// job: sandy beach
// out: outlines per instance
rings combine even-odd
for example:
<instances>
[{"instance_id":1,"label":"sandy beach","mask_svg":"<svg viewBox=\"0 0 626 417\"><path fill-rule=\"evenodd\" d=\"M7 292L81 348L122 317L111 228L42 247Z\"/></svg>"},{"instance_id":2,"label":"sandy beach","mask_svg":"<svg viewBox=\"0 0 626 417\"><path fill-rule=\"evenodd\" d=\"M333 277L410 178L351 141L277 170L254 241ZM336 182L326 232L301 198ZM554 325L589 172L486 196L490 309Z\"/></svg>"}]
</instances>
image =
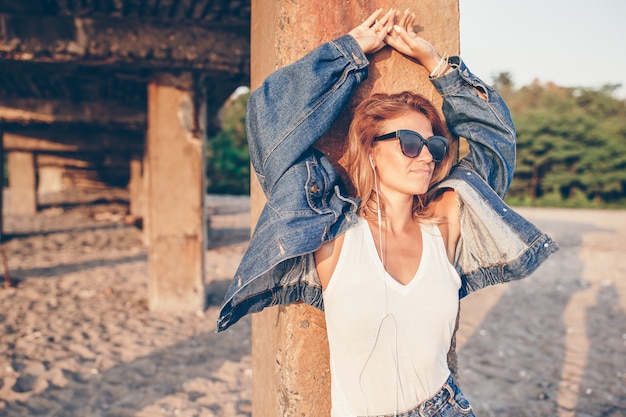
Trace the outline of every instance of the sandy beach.
<instances>
[{"instance_id":1,"label":"sandy beach","mask_svg":"<svg viewBox=\"0 0 626 417\"><path fill-rule=\"evenodd\" d=\"M188 417L251 417L252 376L249 317L222 334L214 333L218 306L246 247L250 229L250 203L248 198L208 196L207 203L211 221L206 267L209 307L203 311L175 315L147 311L147 262L140 229L125 221L128 207L124 192L109 199L89 195L72 201L49 198L35 217L4 215L5 252L13 287L0 289L0 416L137 417L183 416ZM560 242L561 250L528 279L479 291L462 301L462 319L457 340L461 386L479 416L546 416L615 417L626 415L626 211L602 211L528 208L519 210Z\"/></svg>"}]
</instances>

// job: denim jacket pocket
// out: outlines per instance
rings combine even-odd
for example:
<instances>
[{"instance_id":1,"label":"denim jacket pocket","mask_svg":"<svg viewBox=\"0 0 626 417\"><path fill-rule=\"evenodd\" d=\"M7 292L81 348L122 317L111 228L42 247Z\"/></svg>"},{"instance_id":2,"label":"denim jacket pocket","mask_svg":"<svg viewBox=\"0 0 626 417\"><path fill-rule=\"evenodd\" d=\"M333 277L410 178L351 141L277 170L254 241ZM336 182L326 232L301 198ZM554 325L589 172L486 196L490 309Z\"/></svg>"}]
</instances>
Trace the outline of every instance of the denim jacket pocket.
<instances>
[{"instance_id":1,"label":"denim jacket pocket","mask_svg":"<svg viewBox=\"0 0 626 417\"><path fill-rule=\"evenodd\" d=\"M316 159L306 160L307 172L307 178L305 186L305 191L307 202L311 210L312 210L318 214L327 214L333 211L329 205L329 193L332 192L331 181L325 169L320 165Z\"/></svg>"}]
</instances>

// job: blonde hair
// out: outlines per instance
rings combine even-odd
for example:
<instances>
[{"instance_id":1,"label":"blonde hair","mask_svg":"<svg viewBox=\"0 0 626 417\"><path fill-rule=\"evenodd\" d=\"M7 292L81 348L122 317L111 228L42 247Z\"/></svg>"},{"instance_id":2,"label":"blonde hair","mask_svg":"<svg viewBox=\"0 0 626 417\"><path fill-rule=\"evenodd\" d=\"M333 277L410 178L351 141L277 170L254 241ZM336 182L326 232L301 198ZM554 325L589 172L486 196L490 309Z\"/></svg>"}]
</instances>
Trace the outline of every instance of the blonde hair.
<instances>
[{"instance_id":1,"label":"blonde hair","mask_svg":"<svg viewBox=\"0 0 626 417\"><path fill-rule=\"evenodd\" d=\"M376 196L374 172L369 159L373 145L373 139L378 136L389 132L382 132L383 125L387 120L396 118L410 112L416 112L422 114L430 121L434 135L449 137L447 127L437 110L430 101L421 95L409 91L395 94L374 94L363 101L355 108L353 118L349 128L346 154L344 155L347 171L355 191L357 197L361 199L359 214L368 219L375 220L377 216L379 207L378 200ZM414 195L413 212L414 216L421 220L433 219L434 215L428 204L434 193L431 187L445 178L449 173L454 161L452 153L449 149L444 159L436 164L429 186L429 191L422 195ZM384 216L384 201L381 197L380 206L381 212Z\"/></svg>"}]
</instances>

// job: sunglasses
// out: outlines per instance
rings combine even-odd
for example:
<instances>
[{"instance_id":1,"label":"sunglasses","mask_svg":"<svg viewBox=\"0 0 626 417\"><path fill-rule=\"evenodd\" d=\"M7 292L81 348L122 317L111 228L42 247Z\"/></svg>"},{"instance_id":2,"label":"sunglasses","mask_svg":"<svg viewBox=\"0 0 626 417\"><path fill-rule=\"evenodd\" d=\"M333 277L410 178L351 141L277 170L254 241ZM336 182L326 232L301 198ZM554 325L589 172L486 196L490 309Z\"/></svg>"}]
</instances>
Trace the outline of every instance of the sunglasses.
<instances>
[{"instance_id":1,"label":"sunglasses","mask_svg":"<svg viewBox=\"0 0 626 417\"><path fill-rule=\"evenodd\" d=\"M379 141L393 139L397 137L399 140L402 152L406 156L410 158L415 158L420 155L424 145L425 144L432 156L434 162L441 162L445 156L448 146L448 140L444 137L435 135L427 139L425 139L417 132L410 130L400 130L376 137L372 140Z\"/></svg>"}]
</instances>

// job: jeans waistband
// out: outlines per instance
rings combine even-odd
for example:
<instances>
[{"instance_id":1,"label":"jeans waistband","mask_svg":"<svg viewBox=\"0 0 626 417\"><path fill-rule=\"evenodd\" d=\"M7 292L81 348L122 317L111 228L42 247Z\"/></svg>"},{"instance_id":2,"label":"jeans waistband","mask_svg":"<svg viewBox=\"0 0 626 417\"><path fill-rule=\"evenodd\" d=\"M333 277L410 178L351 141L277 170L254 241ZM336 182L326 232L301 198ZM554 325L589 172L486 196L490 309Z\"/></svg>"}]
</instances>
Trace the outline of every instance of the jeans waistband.
<instances>
[{"instance_id":1,"label":"jeans waistband","mask_svg":"<svg viewBox=\"0 0 626 417\"><path fill-rule=\"evenodd\" d=\"M447 380L443 385L439 392L438 392L432 397L414 409L400 414L385 416L383 417L433 417L436 412L441 409L442 406L455 396L455 384L452 376L449 376Z\"/></svg>"}]
</instances>

